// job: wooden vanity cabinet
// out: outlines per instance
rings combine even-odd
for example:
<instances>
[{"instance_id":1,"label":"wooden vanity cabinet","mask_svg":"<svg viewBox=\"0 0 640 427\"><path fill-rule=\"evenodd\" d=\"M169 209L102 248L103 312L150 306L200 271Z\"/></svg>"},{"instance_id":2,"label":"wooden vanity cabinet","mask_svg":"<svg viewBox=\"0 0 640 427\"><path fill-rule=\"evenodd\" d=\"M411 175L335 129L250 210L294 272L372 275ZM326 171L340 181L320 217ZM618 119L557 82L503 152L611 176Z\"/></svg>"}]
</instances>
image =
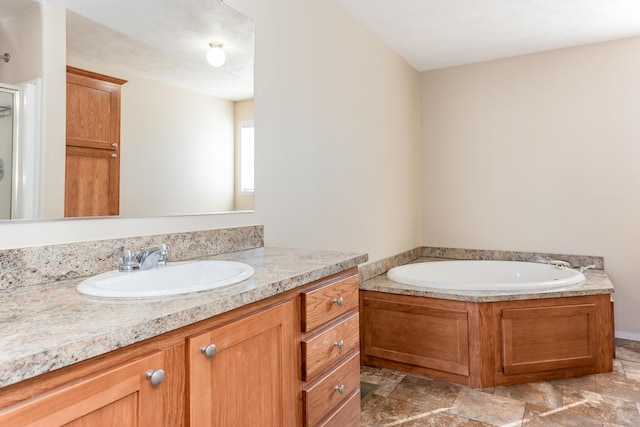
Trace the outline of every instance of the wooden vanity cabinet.
<instances>
[{"instance_id":1,"label":"wooden vanity cabinet","mask_svg":"<svg viewBox=\"0 0 640 427\"><path fill-rule=\"evenodd\" d=\"M228 426L253 426L272 427L296 425L296 403L299 390L295 347L294 326L297 318L295 301L289 300L264 309L224 325L188 338L188 362L190 427Z\"/></svg>"},{"instance_id":2,"label":"wooden vanity cabinet","mask_svg":"<svg viewBox=\"0 0 640 427\"><path fill-rule=\"evenodd\" d=\"M359 304L357 275L337 277L332 281L326 281L301 292L301 328L304 333L301 342L302 370L303 387L302 392L304 425L308 427L317 426L355 427L360 425L359 318L358 308Z\"/></svg>"},{"instance_id":3,"label":"wooden vanity cabinet","mask_svg":"<svg viewBox=\"0 0 640 427\"><path fill-rule=\"evenodd\" d=\"M164 426L168 427L191 426L334 426L347 427L360 425L358 294L356 267L300 287L132 345L0 389L0 427L30 426ZM155 387L146 376L159 369L165 370L164 380Z\"/></svg>"},{"instance_id":4,"label":"wooden vanity cabinet","mask_svg":"<svg viewBox=\"0 0 640 427\"><path fill-rule=\"evenodd\" d=\"M29 382L30 388L23 390L12 388L9 394L4 396L3 400L16 389L21 394L28 395L29 391L41 388L45 390L21 402L0 410L0 425L7 427L42 426L90 426L94 427L121 426L183 426L184 366L183 357L185 345L181 344L162 351L157 351L131 361L113 364L108 359L96 361L98 369L89 369L90 374L77 377L77 372L66 370L59 377L43 379L45 384ZM57 382L64 382L50 389L46 387ZM87 366L81 366L79 372L87 371Z\"/></svg>"}]
</instances>

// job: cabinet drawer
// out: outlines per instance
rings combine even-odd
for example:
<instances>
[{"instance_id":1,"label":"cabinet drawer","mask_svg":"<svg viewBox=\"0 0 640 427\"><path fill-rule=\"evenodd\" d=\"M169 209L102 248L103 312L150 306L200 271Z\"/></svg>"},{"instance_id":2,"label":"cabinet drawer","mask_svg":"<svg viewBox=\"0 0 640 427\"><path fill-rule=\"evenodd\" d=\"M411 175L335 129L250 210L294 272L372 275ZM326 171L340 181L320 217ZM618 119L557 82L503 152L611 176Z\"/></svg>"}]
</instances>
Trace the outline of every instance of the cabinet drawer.
<instances>
[{"instance_id":1,"label":"cabinet drawer","mask_svg":"<svg viewBox=\"0 0 640 427\"><path fill-rule=\"evenodd\" d=\"M307 338L302 341L302 376L303 380L307 381L312 379L332 364L342 357L350 352L359 350L359 316L357 312L353 312L330 326Z\"/></svg>"},{"instance_id":2,"label":"cabinet drawer","mask_svg":"<svg viewBox=\"0 0 640 427\"><path fill-rule=\"evenodd\" d=\"M316 426L320 427L358 427L361 425L360 398L360 391L358 390L345 402L335 411L329 415Z\"/></svg>"},{"instance_id":3,"label":"cabinet drawer","mask_svg":"<svg viewBox=\"0 0 640 427\"><path fill-rule=\"evenodd\" d=\"M305 420L307 426L314 426L331 411L337 408L355 392L357 393L360 387L359 356L359 352L352 352L351 356L334 369L313 383L304 388L303 393L303 400L305 412Z\"/></svg>"},{"instance_id":4,"label":"cabinet drawer","mask_svg":"<svg viewBox=\"0 0 640 427\"><path fill-rule=\"evenodd\" d=\"M307 332L348 311L357 309L358 305L358 276L353 276L345 279L316 288L301 293L302 305L302 331Z\"/></svg>"}]
</instances>

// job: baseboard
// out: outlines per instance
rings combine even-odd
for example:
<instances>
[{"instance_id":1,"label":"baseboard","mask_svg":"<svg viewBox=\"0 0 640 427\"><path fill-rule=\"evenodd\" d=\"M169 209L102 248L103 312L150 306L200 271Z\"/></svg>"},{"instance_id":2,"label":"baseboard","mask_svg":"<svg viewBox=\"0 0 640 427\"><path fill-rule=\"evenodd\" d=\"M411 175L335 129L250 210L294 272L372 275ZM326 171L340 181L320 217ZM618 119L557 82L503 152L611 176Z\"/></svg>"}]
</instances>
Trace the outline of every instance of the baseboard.
<instances>
[{"instance_id":1,"label":"baseboard","mask_svg":"<svg viewBox=\"0 0 640 427\"><path fill-rule=\"evenodd\" d=\"M620 331L615 331L615 337L618 338L623 339L636 341L640 341L640 334L637 334Z\"/></svg>"}]
</instances>

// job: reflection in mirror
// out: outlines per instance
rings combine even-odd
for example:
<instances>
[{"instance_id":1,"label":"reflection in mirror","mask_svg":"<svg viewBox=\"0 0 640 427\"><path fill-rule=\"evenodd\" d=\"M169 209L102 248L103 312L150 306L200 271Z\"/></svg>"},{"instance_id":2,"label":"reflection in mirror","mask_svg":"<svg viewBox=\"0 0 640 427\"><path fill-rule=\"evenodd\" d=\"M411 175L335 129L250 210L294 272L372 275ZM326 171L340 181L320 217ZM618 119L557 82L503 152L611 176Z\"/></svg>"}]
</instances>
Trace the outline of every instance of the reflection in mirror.
<instances>
[{"instance_id":1,"label":"reflection in mirror","mask_svg":"<svg viewBox=\"0 0 640 427\"><path fill-rule=\"evenodd\" d=\"M0 0L0 50L10 52L11 62L0 62L0 82L19 88L18 105L29 91L35 94L39 108L27 115L23 108L18 127L29 126L14 144L14 152L35 153L30 160L23 155L24 164L13 168L12 178L28 191L13 195L12 218L59 218L64 216L66 65L124 80L121 91L120 137L118 147L120 165L119 214L126 216L178 215L253 209L253 170L246 169L251 165L253 128L253 21L216 0L193 1L175 0L53 0L48 2ZM206 62L210 42L222 43L226 62L216 69ZM246 185L248 175L252 185Z\"/></svg>"}]
</instances>

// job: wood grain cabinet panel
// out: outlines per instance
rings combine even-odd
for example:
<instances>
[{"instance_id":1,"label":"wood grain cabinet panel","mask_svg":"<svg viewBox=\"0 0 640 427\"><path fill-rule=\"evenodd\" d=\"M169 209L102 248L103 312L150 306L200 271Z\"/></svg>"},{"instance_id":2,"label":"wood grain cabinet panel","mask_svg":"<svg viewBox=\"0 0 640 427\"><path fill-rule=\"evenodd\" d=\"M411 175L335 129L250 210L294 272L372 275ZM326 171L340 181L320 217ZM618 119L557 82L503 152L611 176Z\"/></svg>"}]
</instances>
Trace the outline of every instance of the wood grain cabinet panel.
<instances>
[{"instance_id":1,"label":"wood grain cabinet panel","mask_svg":"<svg viewBox=\"0 0 640 427\"><path fill-rule=\"evenodd\" d=\"M231 426L257 426L268 427L295 426L297 412L295 408L299 388L296 376L296 364L294 334L295 301L287 301L188 339L190 427ZM209 357L201 350L211 345L216 345L216 352Z\"/></svg>"},{"instance_id":2,"label":"wood grain cabinet panel","mask_svg":"<svg viewBox=\"0 0 640 427\"><path fill-rule=\"evenodd\" d=\"M352 276L338 281L305 291L301 293L302 303L302 331L306 332L310 331L335 318L349 311L358 309L358 276Z\"/></svg>"},{"instance_id":3,"label":"wood grain cabinet panel","mask_svg":"<svg viewBox=\"0 0 640 427\"><path fill-rule=\"evenodd\" d=\"M351 352L351 355L343 361L335 368L319 378L315 381L305 386L303 390L303 402L305 409L305 425L314 426L330 412L334 410L353 394L360 389L359 358L359 352Z\"/></svg>"},{"instance_id":4,"label":"wood grain cabinet panel","mask_svg":"<svg viewBox=\"0 0 640 427\"><path fill-rule=\"evenodd\" d=\"M119 215L120 160L120 88L127 81L67 66L66 137L65 199L65 217Z\"/></svg>"},{"instance_id":5,"label":"wood grain cabinet panel","mask_svg":"<svg viewBox=\"0 0 640 427\"><path fill-rule=\"evenodd\" d=\"M308 380L314 377L334 363L339 359L351 352L359 350L359 316L357 312L351 312L348 316L337 321L330 326L307 338L302 340L302 372L303 380Z\"/></svg>"},{"instance_id":6,"label":"wood grain cabinet panel","mask_svg":"<svg viewBox=\"0 0 640 427\"><path fill-rule=\"evenodd\" d=\"M403 300L382 296L364 299L363 308L364 335L363 340L363 351L365 355L465 376L469 375L468 317L465 308L432 305L425 299Z\"/></svg>"},{"instance_id":7,"label":"wood grain cabinet panel","mask_svg":"<svg viewBox=\"0 0 640 427\"><path fill-rule=\"evenodd\" d=\"M348 272L349 276L342 274L332 280L322 282L301 293L301 329L305 333L301 340L301 349L303 389L303 425L308 427L321 425L347 427L360 425L360 384L359 353L360 341L358 277L354 268Z\"/></svg>"},{"instance_id":8,"label":"wood grain cabinet panel","mask_svg":"<svg viewBox=\"0 0 640 427\"><path fill-rule=\"evenodd\" d=\"M491 387L577 376L611 371L613 367L613 339L612 326L613 316L609 294L524 300L511 300L475 303L368 291L361 291L361 317L362 363L367 366L384 367L476 387Z\"/></svg>"},{"instance_id":9,"label":"wood grain cabinet panel","mask_svg":"<svg viewBox=\"0 0 640 427\"><path fill-rule=\"evenodd\" d=\"M0 410L0 425L7 427L40 426L90 426L94 427L111 426L173 426L176 421L181 423L181 416L176 417L168 412L179 411L183 403L170 399L171 380L153 386L145 374L150 370L166 369L165 376L183 375L172 371L166 364L163 352L158 352L114 369L64 385L33 398Z\"/></svg>"},{"instance_id":10,"label":"wood grain cabinet panel","mask_svg":"<svg viewBox=\"0 0 640 427\"><path fill-rule=\"evenodd\" d=\"M502 332L503 370L506 375L577 367L592 366L597 363L597 351L596 308L595 304L581 304L583 305L556 306L521 309L502 309Z\"/></svg>"},{"instance_id":11,"label":"wood grain cabinet panel","mask_svg":"<svg viewBox=\"0 0 640 427\"><path fill-rule=\"evenodd\" d=\"M325 419L318 423L317 427L358 427L361 425L360 410L360 390L358 390L353 392L351 396L335 411L327 416Z\"/></svg>"}]
</instances>

